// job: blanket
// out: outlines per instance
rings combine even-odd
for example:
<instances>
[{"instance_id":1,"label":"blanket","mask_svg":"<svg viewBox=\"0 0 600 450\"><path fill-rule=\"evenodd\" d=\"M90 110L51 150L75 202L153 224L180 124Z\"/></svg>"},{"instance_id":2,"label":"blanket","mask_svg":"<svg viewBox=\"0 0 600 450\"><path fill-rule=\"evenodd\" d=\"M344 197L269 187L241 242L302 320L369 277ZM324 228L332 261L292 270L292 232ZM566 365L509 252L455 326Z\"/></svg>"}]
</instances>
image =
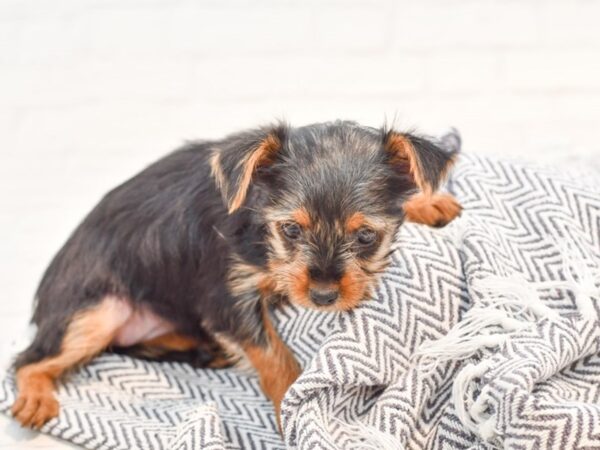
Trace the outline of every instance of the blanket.
<instances>
[{"instance_id":1,"label":"blanket","mask_svg":"<svg viewBox=\"0 0 600 450\"><path fill-rule=\"evenodd\" d=\"M42 431L90 449L405 449L481 449L504 448L537 449L600 448L600 329L598 325L600 293L600 175L537 167L463 154L445 189L456 195L465 208L462 217L440 231L409 223L403 226L395 244L390 268L384 273L373 298L352 312L328 314L288 307L273 312L278 329L305 369L282 403L283 438L278 434L273 408L261 392L255 375L238 369L196 370L184 364L148 362L106 353L78 371L58 389L61 415L44 426ZM15 395L14 380L9 373L0 387L0 410L8 412Z\"/></svg>"}]
</instances>

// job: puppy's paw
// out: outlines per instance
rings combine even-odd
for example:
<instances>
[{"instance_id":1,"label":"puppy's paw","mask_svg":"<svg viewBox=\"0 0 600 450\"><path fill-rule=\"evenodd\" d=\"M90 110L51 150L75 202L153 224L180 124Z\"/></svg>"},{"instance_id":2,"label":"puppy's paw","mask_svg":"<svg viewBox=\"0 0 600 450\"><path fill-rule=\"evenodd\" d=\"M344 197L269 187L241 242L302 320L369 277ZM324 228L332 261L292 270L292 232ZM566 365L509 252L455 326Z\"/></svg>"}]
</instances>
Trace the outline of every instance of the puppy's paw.
<instances>
[{"instance_id":1,"label":"puppy's paw","mask_svg":"<svg viewBox=\"0 0 600 450\"><path fill-rule=\"evenodd\" d=\"M45 423L59 414L59 404L54 395L51 380L44 380L44 381L32 379L30 383L26 384L20 391L18 397L13 404L11 410L13 416L24 426L35 428L41 428Z\"/></svg>"},{"instance_id":2,"label":"puppy's paw","mask_svg":"<svg viewBox=\"0 0 600 450\"><path fill-rule=\"evenodd\" d=\"M447 194L439 194L433 196L432 206L437 212L437 221L430 225L437 227L442 227L448 224L453 220L460 215L462 211L462 207L454 196Z\"/></svg>"},{"instance_id":3,"label":"puppy's paw","mask_svg":"<svg viewBox=\"0 0 600 450\"><path fill-rule=\"evenodd\" d=\"M44 425L47 421L57 416L59 412L59 404L52 394L48 395L43 393L39 394L30 392L19 395L11 409L13 416L20 422L22 426L28 426L34 428L39 428Z\"/></svg>"},{"instance_id":4,"label":"puppy's paw","mask_svg":"<svg viewBox=\"0 0 600 450\"><path fill-rule=\"evenodd\" d=\"M446 194L436 194L428 196L421 194L408 200L403 207L408 221L428 225L434 227L443 227L449 223L462 213L462 207L452 195Z\"/></svg>"}]
</instances>

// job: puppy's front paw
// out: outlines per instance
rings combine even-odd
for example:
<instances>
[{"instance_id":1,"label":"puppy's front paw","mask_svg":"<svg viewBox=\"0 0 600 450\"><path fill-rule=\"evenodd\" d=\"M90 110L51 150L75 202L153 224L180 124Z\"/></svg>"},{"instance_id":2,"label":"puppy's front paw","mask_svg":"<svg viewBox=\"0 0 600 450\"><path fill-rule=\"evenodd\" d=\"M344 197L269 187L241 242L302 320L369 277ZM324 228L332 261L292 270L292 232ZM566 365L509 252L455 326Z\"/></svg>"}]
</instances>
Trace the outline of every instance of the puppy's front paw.
<instances>
[{"instance_id":1,"label":"puppy's front paw","mask_svg":"<svg viewBox=\"0 0 600 450\"><path fill-rule=\"evenodd\" d=\"M29 391L21 394L19 396L12 406L11 411L16 420L20 422L22 426L26 426L34 428L41 428L47 421L59 415L59 403L54 397L52 393L43 392L39 393Z\"/></svg>"},{"instance_id":2,"label":"puppy's front paw","mask_svg":"<svg viewBox=\"0 0 600 450\"><path fill-rule=\"evenodd\" d=\"M59 404L54 395L53 383L51 379L44 374L36 374L24 377L19 380L19 394L12 406L11 411L13 416L24 426L35 428L40 428L49 420L59 415Z\"/></svg>"},{"instance_id":3,"label":"puppy's front paw","mask_svg":"<svg viewBox=\"0 0 600 450\"><path fill-rule=\"evenodd\" d=\"M403 207L408 221L428 225L434 227L443 227L461 214L462 207L452 195L448 194L436 194L428 196L421 194L408 200Z\"/></svg>"}]
</instances>

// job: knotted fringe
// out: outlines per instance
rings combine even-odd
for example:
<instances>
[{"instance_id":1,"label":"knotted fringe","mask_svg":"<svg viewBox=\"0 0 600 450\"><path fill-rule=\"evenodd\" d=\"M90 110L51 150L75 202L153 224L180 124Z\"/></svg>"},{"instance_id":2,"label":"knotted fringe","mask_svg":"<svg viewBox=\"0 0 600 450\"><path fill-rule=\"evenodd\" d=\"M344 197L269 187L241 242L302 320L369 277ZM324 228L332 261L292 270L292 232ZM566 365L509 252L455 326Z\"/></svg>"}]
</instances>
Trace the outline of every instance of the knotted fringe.
<instances>
[{"instance_id":1,"label":"knotted fringe","mask_svg":"<svg viewBox=\"0 0 600 450\"><path fill-rule=\"evenodd\" d=\"M394 436L384 432L373 426L368 425L358 421L353 424L347 423L337 418L332 419L351 435L356 435L361 437L360 442L354 443L346 443L345 448L349 449L364 450L402 450L405 448L400 441Z\"/></svg>"},{"instance_id":2,"label":"knotted fringe","mask_svg":"<svg viewBox=\"0 0 600 450\"><path fill-rule=\"evenodd\" d=\"M507 340L513 333L534 326L537 321L544 319L555 321L561 319L557 312L547 307L541 300L538 293L552 289L561 289L570 291L574 294L578 310L583 317L594 317L598 316L592 298L600 299L600 274L594 274L587 263L571 248L561 244L565 280L537 282L530 282L517 275L504 277L490 276L473 281L471 287L482 296L480 303L469 310L461 321L457 324L441 339L423 343L414 353L413 358L426 373L431 373L442 363L467 359L487 348L497 348ZM486 441L490 440L498 434L495 428L496 417L490 413L488 392L485 385L478 391L477 381L491 368L491 359L485 359L480 362L466 365L455 378L452 395L457 416L464 426ZM575 271L579 271L579 276L575 277Z\"/></svg>"},{"instance_id":3,"label":"knotted fringe","mask_svg":"<svg viewBox=\"0 0 600 450\"><path fill-rule=\"evenodd\" d=\"M502 344L512 332L518 331L530 326L532 321L548 317L554 318L558 317L557 313L546 306L541 302L535 289L523 279L517 276L505 278L494 276L484 278L473 281L472 288L484 296L480 304L473 306L464 316L443 338L433 341L424 342L413 354L413 359L418 360L419 366L424 370L429 373L435 370L439 364L455 360L462 360L472 356L484 348L493 348Z\"/></svg>"}]
</instances>

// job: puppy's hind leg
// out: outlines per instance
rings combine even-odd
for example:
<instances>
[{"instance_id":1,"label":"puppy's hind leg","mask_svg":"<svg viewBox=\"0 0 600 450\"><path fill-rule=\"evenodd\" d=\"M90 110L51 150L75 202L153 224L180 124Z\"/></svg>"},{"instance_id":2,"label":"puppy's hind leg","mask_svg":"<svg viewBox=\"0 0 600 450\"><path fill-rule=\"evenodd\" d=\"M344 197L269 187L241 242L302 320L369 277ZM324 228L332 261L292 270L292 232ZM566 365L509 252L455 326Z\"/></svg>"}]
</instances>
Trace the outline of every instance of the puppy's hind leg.
<instances>
[{"instance_id":1,"label":"puppy's hind leg","mask_svg":"<svg viewBox=\"0 0 600 450\"><path fill-rule=\"evenodd\" d=\"M214 339L207 335L205 335L200 338L190 336L176 331L172 331L149 340L144 341L139 344L129 347L118 347L112 348L112 351L143 359L174 362L188 363L197 368L221 368L231 366L233 361L229 359L224 351Z\"/></svg>"},{"instance_id":2,"label":"puppy's hind leg","mask_svg":"<svg viewBox=\"0 0 600 450\"><path fill-rule=\"evenodd\" d=\"M103 300L91 307L82 310L73 315L68 323L61 342L59 351L54 354L44 354L43 345L45 338L40 332L47 333L52 331L47 327L41 326L33 343L24 353L17 363L16 379L17 379L18 396L11 409L13 416L24 426L38 428L52 418L58 415L59 405L54 396L54 382L68 370L87 361L105 349L110 343L118 329L127 321L131 314L131 308L127 302L113 296L107 296Z\"/></svg>"}]
</instances>

